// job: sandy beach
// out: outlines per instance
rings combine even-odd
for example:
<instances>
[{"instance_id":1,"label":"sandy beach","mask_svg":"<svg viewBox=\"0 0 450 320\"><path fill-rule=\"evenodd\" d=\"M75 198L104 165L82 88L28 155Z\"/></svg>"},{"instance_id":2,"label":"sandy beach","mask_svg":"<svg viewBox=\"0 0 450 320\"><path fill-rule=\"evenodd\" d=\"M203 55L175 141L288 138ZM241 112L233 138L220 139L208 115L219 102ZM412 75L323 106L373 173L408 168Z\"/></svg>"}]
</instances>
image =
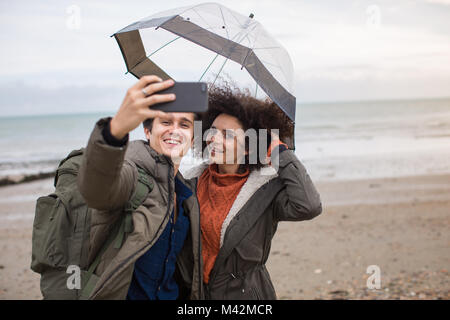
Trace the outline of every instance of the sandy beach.
<instances>
[{"instance_id":1,"label":"sandy beach","mask_svg":"<svg viewBox=\"0 0 450 320\"><path fill-rule=\"evenodd\" d=\"M315 181L321 195L324 208L323 213L314 220L302 222L281 222L274 238L268 265L279 299L450 299L450 279L449 275L450 261L450 174L440 175L414 176L346 181ZM52 192L52 178L0 188L0 247L2 253L0 257L0 299L42 299L39 288L39 275L30 270L32 224L34 212L34 202L37 196ZM366 283L370 274L366 273L368 265L377 265L381 272L381 289L368 289Z\"/></svg>"}]
</instances>

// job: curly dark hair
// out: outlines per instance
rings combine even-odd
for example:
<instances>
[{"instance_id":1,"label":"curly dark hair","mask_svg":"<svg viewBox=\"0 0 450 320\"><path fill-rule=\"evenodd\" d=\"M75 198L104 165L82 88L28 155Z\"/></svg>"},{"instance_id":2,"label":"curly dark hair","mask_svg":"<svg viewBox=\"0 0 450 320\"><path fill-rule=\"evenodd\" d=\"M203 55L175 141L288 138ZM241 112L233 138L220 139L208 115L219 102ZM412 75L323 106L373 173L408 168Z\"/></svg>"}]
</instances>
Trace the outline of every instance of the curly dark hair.
<instances>
[{"instance_id":1,"label":"curly dark hair","mask_svg":"<svg viewBox=\"0 0 450 320\"><path fill-rule=\"evenodd\" d=\"M250 94L249 90L241 90L234 86L225 82L219 86L211 86L209 89L209 104L208 111L201 115L202 125L202 136L210 128L216 117L223 113L237 118L243 126L243 130L255 129L257 134L257 140L256 154L260 155L260 139L263 138L260 134L259 129L266 129L267 148L270 144L271 140L270 133L271 129L279 129L279 136L282 141L292 138L294 128L294 124L276 104L268 98L264 100L257 99ZM248 169L251 171L259 169L265 165L261 160L259 156L256 156L257 163L253 164L249 163L249 158L253 155L250 153L246 156L245 163L241 165L240 171ZM249 151L249 137L246 136L245 149ZM206 149L206 141L202 141L202 150ZM266 150L261 150L265 155Z\"/></svg>"}]
</instances>

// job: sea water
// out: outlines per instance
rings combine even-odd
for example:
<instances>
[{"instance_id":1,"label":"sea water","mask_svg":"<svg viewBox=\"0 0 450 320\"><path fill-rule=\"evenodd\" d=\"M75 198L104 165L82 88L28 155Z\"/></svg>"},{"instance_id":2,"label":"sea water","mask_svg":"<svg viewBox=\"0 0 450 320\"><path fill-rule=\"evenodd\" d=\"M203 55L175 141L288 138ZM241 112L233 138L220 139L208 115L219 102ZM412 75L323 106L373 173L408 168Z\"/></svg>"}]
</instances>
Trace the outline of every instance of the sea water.
<instances>
[{"instance_id":1,"label":"sea water","mask_svg":"<svg viewBox=\"0 0 450 320\"><path fill-rule=\"evenodd\" d=\"M408 100L298 104L297 109L295 131L296 154L303 163L313 179L324 180L369 178L422 174L450 173L450 99L429 99L427 100ZM60 161L72 150L86 146L89 136L97 120L106 116L114 116L112 112L106 113L24 116L16 117L0 117L0 178L10 175L27 175L54 171ZM142 126L138 126L130 135L131 140L144 138ZM188 156L182 163L181 171L189 167L193 162Z\"/></svg>"}]
</instances>

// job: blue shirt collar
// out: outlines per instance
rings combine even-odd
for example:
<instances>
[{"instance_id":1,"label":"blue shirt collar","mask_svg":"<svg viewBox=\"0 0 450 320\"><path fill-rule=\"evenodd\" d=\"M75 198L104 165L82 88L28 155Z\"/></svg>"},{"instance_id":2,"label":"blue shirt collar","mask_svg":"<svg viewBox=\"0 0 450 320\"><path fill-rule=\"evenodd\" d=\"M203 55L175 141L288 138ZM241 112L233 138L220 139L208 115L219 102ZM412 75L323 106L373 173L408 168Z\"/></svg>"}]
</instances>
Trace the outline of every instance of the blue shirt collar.
<instances>
[{"instance_id":1,"label":"blue shirt collar","mask_svg":"<svg viewBox=\"0 0 450 320\"><path fill-rule=\"evenodd\" d=\"M193 193L190 188L185 185L176 175L175 178L175 190L177 197L177 203L181 204L182 202L183 201L187 199L193 195Z\"/></svg>"}]
</instances>

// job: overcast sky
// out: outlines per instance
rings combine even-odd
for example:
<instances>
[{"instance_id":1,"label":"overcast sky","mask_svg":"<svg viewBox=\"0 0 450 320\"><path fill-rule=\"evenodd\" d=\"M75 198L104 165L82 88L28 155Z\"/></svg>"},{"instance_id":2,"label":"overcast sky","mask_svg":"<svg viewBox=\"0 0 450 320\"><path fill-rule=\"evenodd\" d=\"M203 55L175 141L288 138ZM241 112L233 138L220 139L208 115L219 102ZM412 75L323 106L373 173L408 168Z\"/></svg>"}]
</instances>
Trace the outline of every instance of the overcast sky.
<instances>
[{"instance_id":1,"label":"overcast sky","mask_svg":"<svg viewBox=\"0 0 450 320\"><path fill-rule=\"evenodd\" d=\"M295 94L299 103L327 101L446 97L450 96L450 0L347 1L305 0L286 1L260 0L218 1L242 14L254 13L256 19L285 46L293 61L295 74ZM137 80L126 72L125 65L116 41L110 35L129 24L146 16L171 8L199 3L199 1L95 1L0 1L0 101L1 115L111 111L117 110L127 88Z\"/></svg>"}]
</instances>

